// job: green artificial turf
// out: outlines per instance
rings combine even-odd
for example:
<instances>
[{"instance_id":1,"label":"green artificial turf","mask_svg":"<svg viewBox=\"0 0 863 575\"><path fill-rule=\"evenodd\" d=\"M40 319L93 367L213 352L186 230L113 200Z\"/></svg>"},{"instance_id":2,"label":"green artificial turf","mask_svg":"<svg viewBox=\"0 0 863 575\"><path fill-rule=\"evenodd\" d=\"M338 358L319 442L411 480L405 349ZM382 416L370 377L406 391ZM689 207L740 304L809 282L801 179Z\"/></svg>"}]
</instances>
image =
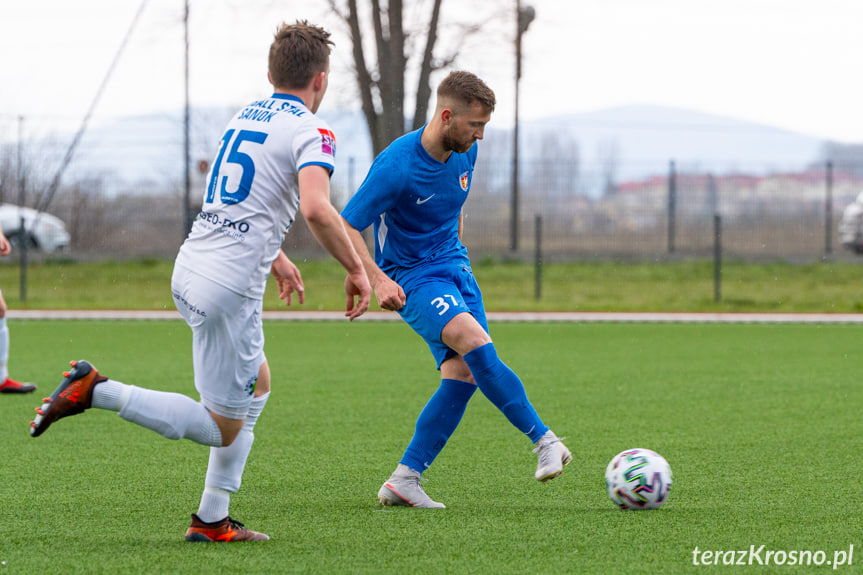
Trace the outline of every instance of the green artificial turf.
<instances>
[{"instance_id":1,"label":"green artificial turf","mask_svg":"<svg viewBox=\"0 0 863 575\"><path fill-rule=\"evenodd\" d=\"M273 394L255 430L256 439L240 491L232 498L231 515L273 539L255 544L187 544L182 538L203 486L207 449L185 440L172 442L99 409L58 422L40 438L30 438L26 427L38 400L57 384L68 359L88 358L104 373L125 383L193 395L189 331L181 321L10 321L12 376L40 384L35 396L0 396L0 463L0 574L61 573L683 573L724 570L693 565L693 550L736 551L761 546L774 551L823 551L826 561L855 544L852 568L863 559L859 446L861 432L860 327L843 325L659 324L497 324L491 330L501 357L520 375L537 410L573 451L574 460L561 477L545 485L535 482L532 447L479 392L445 450L425 475L427 493L448 506L443 511L379 507L375 493L395 466L411 436L417 414L436 387L439 376L424 344L403 323L267 322L267 352L273 373ZM658 511L619 511L606 497L603 475L606 464L619 450L648 447L667 457L675 477L668 503ZM815 566L756 566L756 572L806 573Z\"/></svg>"}]
</instances>

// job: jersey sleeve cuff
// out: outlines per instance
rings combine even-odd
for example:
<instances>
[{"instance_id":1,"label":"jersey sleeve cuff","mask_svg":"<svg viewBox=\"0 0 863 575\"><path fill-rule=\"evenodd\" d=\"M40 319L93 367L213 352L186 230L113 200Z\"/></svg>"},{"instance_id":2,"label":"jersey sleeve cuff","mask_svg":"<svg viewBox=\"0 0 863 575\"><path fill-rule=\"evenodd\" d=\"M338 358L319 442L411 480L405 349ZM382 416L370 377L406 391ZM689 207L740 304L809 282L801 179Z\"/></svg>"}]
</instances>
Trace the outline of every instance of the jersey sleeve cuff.
<instances>
[{"instance_id":1,"label":"jersey sleeve cuff","mask_svg":"<svg viewBox=\"0 0 863 575\"><path fill-rule=\"evenodd\" d=\"M300 165L298 169L298 172L304 168L308 166L319 166L323 167L328 170L331 178L334 171L334 165L328 163L322 162L307 162L307 163Z\"/></svg>"}]
</instances>

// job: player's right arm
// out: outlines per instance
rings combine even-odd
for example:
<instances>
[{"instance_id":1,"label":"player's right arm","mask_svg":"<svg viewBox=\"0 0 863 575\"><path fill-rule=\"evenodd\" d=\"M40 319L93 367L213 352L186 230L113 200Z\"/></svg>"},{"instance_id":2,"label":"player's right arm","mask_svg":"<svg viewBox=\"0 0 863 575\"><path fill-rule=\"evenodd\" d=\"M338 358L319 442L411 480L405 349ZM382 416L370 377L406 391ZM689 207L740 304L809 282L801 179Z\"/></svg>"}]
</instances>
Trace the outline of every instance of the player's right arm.
<instances>
[{"instance_id":1,"label":"player's right arm","mask_svg":"<svg viewBox=\"0 0 863 575\"><path fill-rule=\"evenodd\" d=\"M348 236L342 219L330 202L329 172L326 168L314 164L303 167L298 174L300 202L300 210L317 241L347 270L345 289L347 295L346 316L351 320L360 316L369 308L371 289L363 263L352 241Z\"/></svg>"},{"instance_id":2,"label":"player's right arm","mask_svg":"<svg viewBox=\"0 0 863 575\"><path fill-rule=\"evenodd\" d=\"M402 287L386 275L374 261L359 230L353 227L348 221L343 218L344 226L351 241L362 262L379 305L383 310L397 311L405 305L406 297Z\"/></svg>"},{"instance_id":3,"label":"player's right arm","mask_svg":"<svg viewBox=\"0 0 863 575\"><path fill-rule=\"evenodd\" d=\"M387 276L374 260L360 232L369 227L395 205L405 181L402 172L405 163L400 160L400 156L391 146L376 157L365 179L342 211L343 223L356 252L359 254L379 305L383 310L398 311L405 305L406 297L401 286Z\"/></svg>"}]
</instances>

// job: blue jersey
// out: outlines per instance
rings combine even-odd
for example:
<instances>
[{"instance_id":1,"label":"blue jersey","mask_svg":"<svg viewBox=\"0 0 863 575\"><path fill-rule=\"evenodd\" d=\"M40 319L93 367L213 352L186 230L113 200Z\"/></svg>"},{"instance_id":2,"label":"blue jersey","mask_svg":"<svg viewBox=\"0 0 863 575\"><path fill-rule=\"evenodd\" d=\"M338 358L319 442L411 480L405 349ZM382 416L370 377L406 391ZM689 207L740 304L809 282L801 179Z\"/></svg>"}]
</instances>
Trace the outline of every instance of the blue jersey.
<instances>
[{"instance_id":1,"label":"blue jersey","mask_svg":"<svg viewBox=\"0 0 863 575\"><path fill-rule=\"evenodd\" d=\"M364 181L342 212L342 217L356 229L363 230L374 223L376 264L389 276L394 279L427 263L440 263L447 260L467 260L467 251L458 236L459 215L468 195L477 154L476 143L464 154L453 152L445 163L433 158L421 144L422 129L401 136L377 156Z\"/></svg>"}]
</instances>

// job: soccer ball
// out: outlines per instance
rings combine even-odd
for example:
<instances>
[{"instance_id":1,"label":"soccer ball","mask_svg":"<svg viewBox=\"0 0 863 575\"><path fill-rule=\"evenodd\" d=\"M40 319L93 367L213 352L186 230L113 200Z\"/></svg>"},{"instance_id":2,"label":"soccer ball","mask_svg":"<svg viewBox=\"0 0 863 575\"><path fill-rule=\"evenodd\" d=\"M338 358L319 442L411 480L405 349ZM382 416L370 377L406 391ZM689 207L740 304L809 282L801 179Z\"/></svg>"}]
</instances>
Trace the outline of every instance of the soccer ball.
<instances>
[{"instance_id":1,"label":"soccer ball","mask_svg":"<svg viewBox=\"0 0 863 575\"><path fill-rule=\"evenodd\" d=\"M624 451L615 456L608 465L605 472L607 492L611 500L622 509L657 509L667 500L672 483L672 474L669 464L662 456L648 449L637 448Z\"/></svg>"}]
</instances>

